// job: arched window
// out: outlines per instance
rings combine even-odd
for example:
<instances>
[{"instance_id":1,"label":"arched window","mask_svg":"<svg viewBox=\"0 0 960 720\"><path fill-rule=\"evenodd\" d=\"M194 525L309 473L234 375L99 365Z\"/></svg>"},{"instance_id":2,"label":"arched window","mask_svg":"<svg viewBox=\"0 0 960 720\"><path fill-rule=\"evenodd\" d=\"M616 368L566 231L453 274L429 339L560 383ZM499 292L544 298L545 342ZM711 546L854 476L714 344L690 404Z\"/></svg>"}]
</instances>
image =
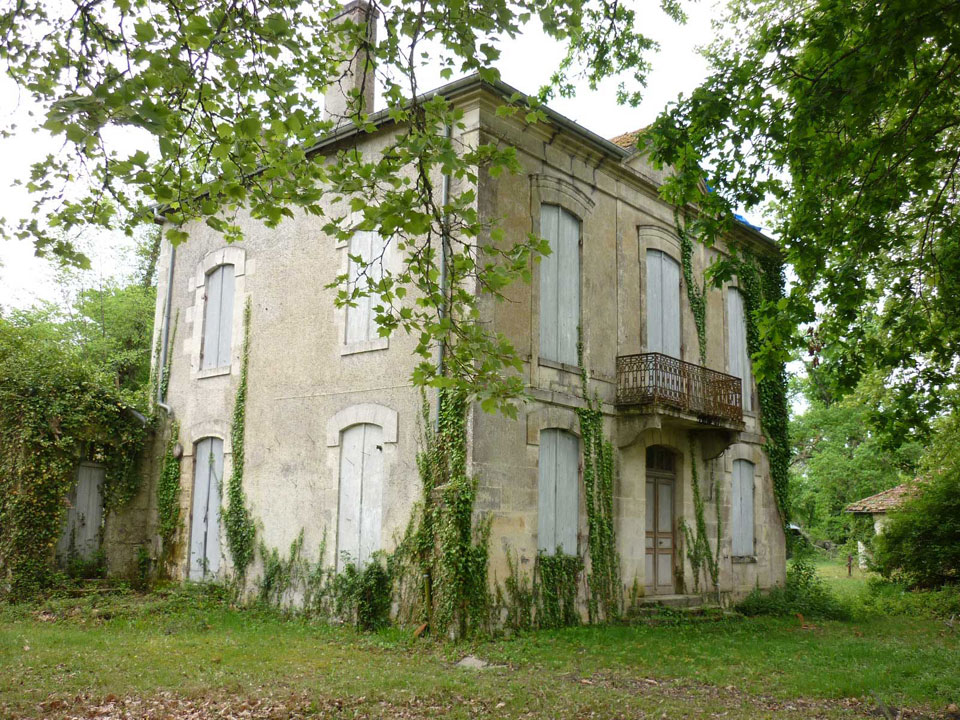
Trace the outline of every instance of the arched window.
<instances>
[{"instance_id":1,"label":"arched window","mask_svg":"<svg viewBox=\"0 0 960 720\"><path fill-rule=\"evenodd\" d=\"M664 354L679 359L681 355L680 294L680 265L670 256L660 250L648 249L646 256L646 277L647 281L646 308L647 351Z\"/></svg>"},{"instance_id":2,"label":"arched window","mask_svg":"<svg viewBox=\"0 0 960 720\"><path fill-rule=\"evenodd\" d=\"M580 223L576 217L557 205L543 204L541 208L541 236L550 243L551 254L540 261L540 299L539 314L540 336L540 357L557 362L577 365L578 328L580 323Z\"/></svg>"},{"instance_id":3,"label":"arched window","mask_svg":"<svg viewBox=\"0 0 960 720\"><path fill-rule=\"evenodd\" d=\"M378 425L362 423L350 426L343 430L340 441L339 498L337 564L339 568L350 561L361 567L366 564L373 553L381 548L383 449L383 428Z\"/></svg>"},{"instance_id":4,"label":"arched window","mask_svg":"<svg viewBox=\"0 0 960 720\"><path fill-rule=\"evenodd\" d=\"M742 295L738 288L730 287L727 292L728 356L728 365L730 374L742 380L742 407L746 410L753 410L752 375L752 366L747 344L747 339L745 307Z\"/></svg>"},{"instance_id":5,"label":"arched window","mask_svg":"<svg viewBox=\"0 0 960 720\"><path fill-rule=\"evenodd\" d=\"M204 308L203 329L200 360L202 370L228 367L231 362L235 275L234 264L223 264L212 269L206 274L204 290Z\"/></svg>"},{"instance_id":6,"label":"arched window","mask_svg":"<svg viewBox=\"0 0 960 720\"><path fill-rule=\"evenodd\" d=\"M540 434L538 509L538 549L549 554L560 552L571 555L577 554L579 487L579 438L570 432L554 428L542 430Z\"/></svg>"},{"instance_id":7,"label":"arched window","mask_svg":"<svg viewBox=\"0 0 960 720\"><path fill-rule=\"evenodd\" d=\"M733 465L732 490L732 556L737 557L746 557L755 555L754 540L754 464L746 460L734 460Z\"/></svg>"},{"instance_id":8,"label":"arched window","mask_svg":"<svg viewBox=\"0 0 960 720\"><path fill-rule=\"evenodd\" d=\"M189 579L198 581L215 576L219 570L221 557L219 541L220 519L220 491L223 474L223 440L215 437L207 437L196 442L194 458L194 480L191 529Z\"/></svg>"}]
</instances>

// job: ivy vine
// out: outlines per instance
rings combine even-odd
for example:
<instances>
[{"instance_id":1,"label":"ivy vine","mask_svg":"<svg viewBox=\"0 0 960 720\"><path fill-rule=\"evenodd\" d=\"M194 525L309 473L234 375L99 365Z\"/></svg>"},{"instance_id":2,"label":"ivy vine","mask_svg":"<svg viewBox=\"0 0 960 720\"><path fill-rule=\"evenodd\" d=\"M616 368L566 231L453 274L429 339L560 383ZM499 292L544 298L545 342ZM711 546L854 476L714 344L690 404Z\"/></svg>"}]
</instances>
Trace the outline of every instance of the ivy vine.
<instances>
[{"instance_id":1,"label":"ivy vine","mask_svg":"<svg viewBox=\"0 0 960 720\"><path fill-rule=\"evenodd\" d=\"M477 483L466 471L466 423L467 397L462 391L443 389L439 392L436 430L432 428L429 405L424 395L421 420L421 449L417 456L417 464L422 486L422 498L412 517L405 537L393 558L399 576L414 574L421 620L436 637L445 637L454 631L457 636L464 637L489 626L491 599L488 583L488 560L491 517L474 520ZM398 577L398 581L402 586L404 577Z\"/></svg>"},{"instance_id":2,"label":"ivy vine","mask_svg":"<svg viewBox=\"0 0 960 720\"><path fill-rule=\"evenodd\" d=\"M180 526L181 464L176 454L176 448L179 438L179 423L175 421L171 425L169 438L162 461L161 470L156 489L158 520L158 534L162 543L163 554L167 556L173 538Z\"/></svg>"},{"instance_id":3,"label":"ivy vine","mask_svg":"<svg viewBox=\"0 0 960 720\"><path fill-rule=\"evenodd\" d=\"M579 365L581 369L581 388L586 407L577 409L583 447L583 475L588 525L588 549L590 560L590 571L588 577L588 612L590 622L613 619L619 616L622 603L622 590L620 578L620 559L616 547L613 498L614 474L614 447L603 433L603 416L599 399L588 397L587 372L584 366L582 332L577 347Z\"/></svg>"},{"instance_id":4,"label":"ivy vine","mask_svg":"<svg viewBox=\"0 0 960 720\"><path fill-rule=\"evenodd\" d=\"M537 624L540 628L556 628L577 625L581 621L577 606L577 600L580 574L583 568L583 561L579 556L563 554L558 547L556 554L549 554L543 551L538 552L534 573L534 594L536 598Z\"/></svg>"},{"instance_id":5,"label":"ivy vine","mask_svg":"<svg viewBox=\"0 0 960 720\"><path fill-rule=\"evenodd\" d=\"M241 588L254 553L255 527L246 503L246 498L243 486L244 464L245 418L248 378L249 346L251 303L248 297L245 307L243 324L244 332L239 383L236 394L231 431L231 445L233 465L226 492L227 502L224 514L224 521L228 548L232 557L234 570Z\"/></svg>"},{"instance_id":6,"label":"ivy vine","mask_svg":"<svg viewBox=\"0 0 960 720\"><path fill-rule=\"evenodd\" d=\"M690 562L693 575L694 591L700 592L701 574L705 583L709 579L715 591L719 591L719 557L722 537L721 508L719 489L715 498L716 518L716 551L712 551L708 537L705 516L705 502L701 491L696 448L693 433L689 434L690 456L691 460L692 492L694 507L694 527L692 528L681 518L679 525L684 539L687 558Z\"/></svg>"},{"instance_id":7,"label":"ivy vine","mask_svg":"<svg viewBox=\"0 0 960 720\"><path fill-rule=\"evenodd\" d=\"M694 317L697 332L699 357L701 365L706 365L706 280L699 286L694 277L693 266L693 252L694 244L685 218L681 221L679 209L674 208L674 219L681 245L681 264L688 301Z\"/></svg>"},{"instance_id":8,"label":"ivy vine","mask_svg":"<svg viewBox=\"0 0 960 720\"><path fill-rule=\"evenodd\" d=\"M789 418L786 370L782 367L775 373L769 373L758 378L757 383L758 398L761 412L761 421L766 440L765 448L768 458L775 495L782 519L785 523L789 517L788 493L790 456L789 431ZM753 358L761 351L761 336L757 321L765 304L776 304L783 296L784 283L783 266L779 258L756 254L749 251L743 251L742 256L735 261L734 265L741 293L744 299L748 351Z\"/></svg>"},{"instance_id":9,"label":"ivy vine","mask_svg":"<svg viewBox=\"0 0 960 720\"><path fill-rule=\"evenodd\" d=\"M14 341L0 348L0 528L0 594L15 600L27 600L48 586L53 578L54 549L60 534L66 510L65 498L76 481L77 465L82 460L94 461L106 467L103 489L105 507L108 511L122 505L136 494L141 480L138 463L147 432L143 417L95 382L89 369L57 355L33 352L26 344Z\"/></svg>"}]
</instances>

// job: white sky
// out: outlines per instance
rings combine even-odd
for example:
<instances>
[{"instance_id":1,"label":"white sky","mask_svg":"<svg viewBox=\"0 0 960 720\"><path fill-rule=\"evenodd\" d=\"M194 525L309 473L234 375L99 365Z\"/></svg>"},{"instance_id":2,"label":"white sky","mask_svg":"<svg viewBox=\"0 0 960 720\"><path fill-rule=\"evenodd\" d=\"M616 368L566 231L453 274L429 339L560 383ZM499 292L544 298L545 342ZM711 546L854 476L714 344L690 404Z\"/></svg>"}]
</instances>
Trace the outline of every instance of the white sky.
<instances>
[{"instance_id":1,"label":"white sky","mask_svg":"<svg viewBox=\"0 0 960 720\"><path fill-rule=\"evenodd\" d=\"M695 88L706 75L707 65L696 49L713 40L712 20L719 16L721 8L710 0L684 3L688 16L687 24L680 27L661 12L657 0L634 0L641 31L659 42L662 49L651 58L653 67L641 107L634 109L616 105L617 80L609 80L593 93L582 83L574 100L556 99L550 107L600 135L607 138L648 125L667 103ZM31 241L0 241L0 308L27 307L40 300L63 302L71 284L91 285L108 276L127 273L132 269L129 241L108 233L86 238L84 243L93 263L93 271L65 279L49 261L35 257ZM13 186L14 180L28 178L30 164L50 152L57 153L61 146L42 131L36 134L30 130L43 120L29 117L30 99L20 96L14 83L3 75L0 79L0 126L15 122L20 128L14 137L0 140L0 214L14 227L20 218L28 215L32 202L25 189ZM503 81L524 92L535 93L548 79L563 55L561 47L532 30L520 38L502 45L503 56L498 64ZM419 86L429 88L443 84L438 74L422 73Z\"/></svg>"}]
</instances>

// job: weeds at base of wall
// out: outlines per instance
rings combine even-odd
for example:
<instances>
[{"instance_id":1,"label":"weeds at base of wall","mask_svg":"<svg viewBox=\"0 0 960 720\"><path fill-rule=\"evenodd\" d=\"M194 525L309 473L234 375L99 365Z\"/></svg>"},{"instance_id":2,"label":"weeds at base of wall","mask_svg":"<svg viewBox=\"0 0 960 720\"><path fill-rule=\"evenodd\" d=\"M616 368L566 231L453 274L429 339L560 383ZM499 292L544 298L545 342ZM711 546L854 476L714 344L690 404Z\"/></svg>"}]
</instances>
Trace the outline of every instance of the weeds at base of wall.
<instances>
[{"instance_id":1,"label":"weeds at base of wall","mask_svg":"<svg viewBox=\"0 0 960 720\"><path fill-rule=\"evenodd\" d=\"M554 555L542 551L538 554L535 566L533 586L537 612L537 626L541 628L557 628L578 625L581 619L577 606L580 575L583 569L583 561L579 556L562 554L559 547Z\"/></svg>"}]
</instances>

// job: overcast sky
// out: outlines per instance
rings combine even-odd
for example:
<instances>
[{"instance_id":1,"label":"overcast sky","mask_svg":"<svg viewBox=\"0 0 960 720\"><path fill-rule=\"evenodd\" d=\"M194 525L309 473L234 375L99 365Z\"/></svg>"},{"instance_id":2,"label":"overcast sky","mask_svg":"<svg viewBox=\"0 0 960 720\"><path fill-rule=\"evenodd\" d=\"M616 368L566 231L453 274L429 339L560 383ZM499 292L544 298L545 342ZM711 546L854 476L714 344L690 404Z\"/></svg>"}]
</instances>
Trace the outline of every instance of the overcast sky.
<instances>
[{"instance_id":1,"label":"overcast sky","mask_svg":"<svg viewBox=\"0 0 960 720\"><path fill-rule=\"evenodd\" d=\"M660 42L660 51L652 57L653 70L649 77L643 104L637 109L616 106L617 80L610 80L594 92L581 85L574 100L559 99L551 103L552 108L600 135L607 138L648 125L668 102L696 87L705 76L708 67L696 49L712 40L711 20L719 15L719 6L709 1L684 3L689 18L686 25L678 26L661 12L657 0L635 0L640 31ZM56 153L60 146L44 133L32 133L29 128L38 122L27 114L32 108L28 98L20 96L15 85L3 75L0 79L0 125L15 121L20 129L14 137L0 141L0 215L12 224L30 212L31 200L25 191L12 185L15 179L28 177L30 163L50 152ZM0 241L0 307L26 307L40 300L63 301L67 282L48 261L34 257L31 242ZM548 80L562 56L562 49L538 32L530 31L522 37L502 45L503 55L498 65L503 80L524 92L533 93ZM107 234L87 238L87 251L93 262L93 270L75 281L88 285L108 276L129 272L131 260L127 242L122 238ZM423 72L420 87L432 87L442 84L438 76Z\"/></svg>"}]
</instances>

